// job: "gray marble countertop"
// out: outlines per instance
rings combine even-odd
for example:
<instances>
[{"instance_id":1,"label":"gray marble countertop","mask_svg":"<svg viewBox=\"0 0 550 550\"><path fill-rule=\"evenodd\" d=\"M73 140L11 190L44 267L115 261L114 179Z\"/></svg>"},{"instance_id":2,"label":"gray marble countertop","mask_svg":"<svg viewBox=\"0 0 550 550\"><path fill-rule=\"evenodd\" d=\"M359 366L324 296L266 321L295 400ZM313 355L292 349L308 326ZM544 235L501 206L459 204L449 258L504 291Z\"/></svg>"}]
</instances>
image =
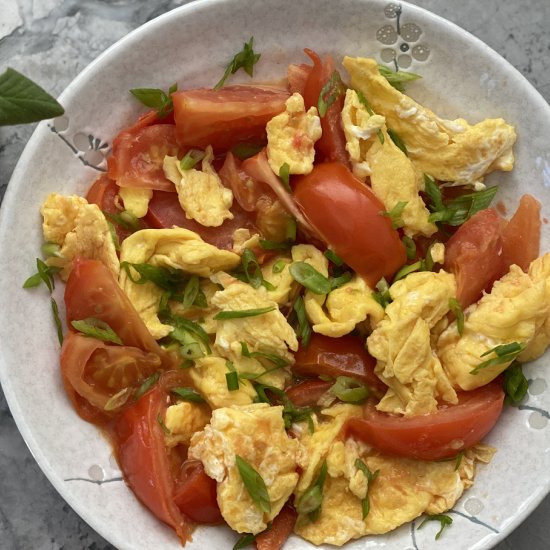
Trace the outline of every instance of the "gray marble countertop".
<instances>
[{"instance_id":1,"label":"gray marble countertop","mask_svg":"<svg viewBox=\"0 0 550 550\"><path fill-rule=\"evenodd\" d=\"M174 0L0 0L0 73L8 66L14 67L39 83L54 95L58 95L80 71L110 45L143 23L185 2ZM113 548L74 513L45 478L21 438L0 389L0 550L93 550ZM507 59L550 101L550 0L462 0L458 3L447 0L417 0L412 3L428 9L458 24L483 40ZM496 548L500 550L547 550L550 546L550 495L523 524ZM0 202L19 157L35 126L0 127Z\"/></svg>"}]
</instances>

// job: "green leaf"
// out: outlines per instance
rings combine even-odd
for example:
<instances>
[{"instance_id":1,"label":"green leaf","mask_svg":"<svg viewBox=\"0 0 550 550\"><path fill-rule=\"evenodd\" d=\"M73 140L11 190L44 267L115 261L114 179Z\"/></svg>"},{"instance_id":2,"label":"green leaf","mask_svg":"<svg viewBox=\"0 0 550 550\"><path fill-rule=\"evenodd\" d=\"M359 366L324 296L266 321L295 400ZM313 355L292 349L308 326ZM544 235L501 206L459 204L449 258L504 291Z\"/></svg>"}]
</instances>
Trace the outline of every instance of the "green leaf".
<instances>
[{"instance_id":1,"label":"green leaf","mask_svg":"<svg viewBox=\"0 0 550 550\"><path fill-rule=\"evenodd\" d=\"M456 298L453 297L449 299L449 307L452 312L455 316L457 324L457 330L459 335L462 336L464 329L464 315L463 310L460 304Z\"/></svg>"},{"instance_id":2,"label":"green leaf","mask_svg":"<svg viewBox=\"0 0 550 550\"><path fill-rule=\"evenodd\" d=\"M408 152L407 148L405 144L398 134L393 130L391 129L387 129L387 132L390 137L396 146L407 156L408 156Z\"/></svg>"},{"instance_id":3,"label":"green leaf","mask_svg":"<svg viewBox=\"0 0 550 550\"><path fill-rule=\"evenodd\" d=\"M345 92L346 88L342 81L338 71L334 70L331 76L322 88L319 96L317 106L319 115L321 118L325 116L331 105L335 102L337 98Z\"/></svg>"},{"instance_id":4,"label":"green leaf","mask_svg":"<svg viewBox=\"0 0 550 550\"><path fill-rule=\"evenodd\" d=\"M399 92L404 92L404 84L408 82L416 80L422 78L420 75L413 73L399 70L395 72L389 68L384 66L379 65L378 67L381 75L389 82L392 87L396 88Z\"/></svg>"},{"instance_id":5,"label":"green leaf","mask_svg":"<svg viewBox=\"0 0 550 550\"><path fill-rule=\"evenodd\" d=\"M186 387L177 387L171 389L171 392L178 396L182 400L190 402L201 403L205 402L205 399L197 392L194 389Z\"/></svg>"},{"instance_id":6,"label":"green leaf","mask_svg":"<svg viewBox=\"0 0 550 550\"><path fill-rule=\"evenodd\" d=\"M181 170L188 171L195 167L197 163L201 161L205 157L205 152L201 150L195 149L190 149L183 157L180 162L180 166Z\"/></svg>"},{"instance_id":7,"label":"green leaf","mask_svg":"<svg viewBox=\"0 0 550 550\"><path fill-rule=\"evenodd\" d=\"M43 282L51 293L55 287L54 276L57 273L61 272L61 267L47 265L43 260L36 258L37 272L26 280L23 284L23 288L33 288L39 286Z\"/></svg>"},{"instance_id":8,"label":"green leaf","mask_svg":"<svg viewBox=\"0 0 550 550\"><path fill-rule=\"evenodd\" d=\"M156 88L141 88L131 89L130 93L143 104L158 111L157 114L160 118L164 118L173 111L173 104L172 95L177 89L177 85L176 83L169 87L168 93L167 93L160 89Z\"/></svg>"},{"instance_id":9,"label":"green leaf","mask_svg":"<svg viewBox=\"0 0 550 550\"><path fill-rule=\"evenodd\" d=\"M491 354L495 354L495 357L489 359L477 365L474 369L470 370L470 374L476 374L481 370L488 367L509 363L515 360L518 355L525 349L526 344L521 344L517 342L512 342L512 343L501 345L491 349L481 355L480 357L484 357Z\"/></svg>"},{"instance_id":10,"label":"green leaf","mask_svg":"<svg viewBox=\"0 0 550 550\"><path fill-rule=\"evenodd\" d=\"M393 229L397 229L403 227L404 223L401 217L404 210L408 203L407 201L400 201L389 211L380 212L382 216L389 217L391 221Z\"/></svg>"},{"instance_id":11,"label":"green leaf","mask_svg":"<svg viewBox=\"0 0 550 550\"><path fill-rule=\"evenodd\" d=\"M228 65L222 77L214 87L215 91L219 89L225 84L225 82L230 75L235 73L242 68L252 78L254 66L258 61L262 55L253 51L253 43L254 39L252 36L250 40L243 45L243 49L235 55Z\"/></svg>"},{"instance_id":12,"label":"green leaf","mask_svg":"<svg viewBox=\"0 0 550 550\"><path fill-rule=\"evenodd\" d=\"M289 164L285 162L281 166L279 170L279 176L285 187L288 192L291 192L292 190L289 183L290 173L290 168Z\"/></svg>"},{"instance_id":13,"label":"green leaf","mask_svg":"<svg viewBox=\"0 0 550 550\"><path fill-rule=\"evenodd\" d=\"M308 346L311 336L311 327L308 321L302 296L298 296L294 302L293 309L296 314L297 319L298 323L298 327L297 334L301 341L301 343L304 348Z\"/></svg>"},{"instance_id":14,"label":"green leaf","mask_svg":"<svg viewBox=\"0 0 550 550\"><path fill-rule=\"evenodd\" d=\"M506 396L506 400L507 404L517 405L525 396L528 390L528 381L523 373L521 365L514 361L504 372L504 377L503 384Z\"/></svg>"},{"instance_id":15,"label":"green leaf","mask_svg":"<svg viewBox=\"0 0 550 550\"><path fill-rule=\"evenodd\" d=\"M157 372L145 379L137 391L134 396L134 400L136 401L151 389L158 381L161 373Z\"/></svg>"},{"instance_id":16,"label":"green leaf","mask_svg":"<svg viewBox=\"0 0 550 550\"><path fill-rule=\"evenodd\" d=\"M249 533L244 533L237 541L234 546L232 550L241 550L241 549L251 545L256 539L256 535Z\"/></svg>"},{"instance_id":17,"label":"green leaf","mask_svg":"<svg viewBox=\"0 0 550 550\"><path fill-rule=\"evenodd\" d=\"M439 521L441 526L440 530L438 532L435 536L436 541L440 538L445 527L449 526L454 522L450 516L443 514L436 514L434 515L427 515L423 522L419 525L418 529L422 528L428 521Z\"/></svg>"},{"instance_id":18,"label":"green leaf","mask_svg":"<svg viewBox=\"0 0 550 550\"><path fill-rule=\"evenodd\" d=\"M309 290L316 294L328 294L331 289L331 285L329 279L317 271L314 267L307 263L302 261L300 261L291 263L289 270L293 278L299 283Z\"/></svg>"},{"instance_id":19,"label":"green leaf","mask_svg":"<svg viewBox=\"0 0 550 550\"><path fill-rule=\"evenodd\" d=\"M60 319L58 305L54 298L51 298L51 308L54 321L56 328L58 339L61 346L63 343L63 335L62 324Z\"/></svg>"},{"instance_id":20,"label":"green leaf","mask_svg":"<svg viewBox=\"0 0 550 550\"><path fill-rule=\"evenodd\" d=\"M364 402L369 396L369 390L370 389L353 378L346 376L338 376L335 383L331 388L331 392L342 402L358 404Z\"/></svg>"},{"instance_id":21,"label":"green leaf","mask_svg":"<svg viewBox=\"0 0 550 550\"><path fill-rule=\"evenodd\" d=\"M239 318L243 318L257 316L276 310L275 306L265 306L267 307L253 309L239 310L228 310L222 311L216 314L213 318L215 320L223 320Z\"/></svg>"},{"instance_id":22,"label":"green leaf","mask_svg":"<svg viewBox=\"0 0 550 550\"><path fill-rule=\"evenodd\" d=\"M111 342L120 345L124 345L121 339L107 323L97 318L87 318L83 320L73 320L71 323L72 327L84 335L90 337L107 342Z\"/></svg>"},{"instance_id":23,"label":"green leaf","mask_svg":"<svg viewBox=\"0 0 550 550\"><path fill-rule=\"evenodd\" d=\"M271 505L269 495L264 480L256 470L244 459L240 456L236 454L235 458L237 467L242 480L250 496L257 506L264 512L269 514L271 511Z\"/></svg>"},{"instance_id":24,"label":"green leaf","mask_svg":"<svg viewBox=\"0 0 550 550\"><path fill-rule=\"evenodd\" d=\"M63 115L64 111L63 107L50 95L42 88L14 69L8 68L0 77L0 126L30 123Z\"/></svg>"}]
</instances>

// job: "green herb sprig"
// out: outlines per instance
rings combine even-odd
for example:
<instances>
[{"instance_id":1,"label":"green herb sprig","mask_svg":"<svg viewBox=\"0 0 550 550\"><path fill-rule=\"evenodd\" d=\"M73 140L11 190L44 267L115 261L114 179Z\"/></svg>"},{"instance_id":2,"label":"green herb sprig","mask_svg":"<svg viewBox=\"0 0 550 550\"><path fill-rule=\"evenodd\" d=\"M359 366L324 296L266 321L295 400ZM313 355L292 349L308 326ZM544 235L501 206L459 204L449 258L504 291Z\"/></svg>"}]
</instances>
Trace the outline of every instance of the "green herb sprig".
<instances>
[{"instance_id":1,"label":"green herb sprig","mask_svg":"<svg viewBox=\"0 0 550 550\"><path fill-rule=\"evenodd\" d=\"M139 101L146 106L156 110L159 118L164 118L173 112L173 105L172 94L177 91L177 83L175 83L169 87L168 92L164 92L162 89L154 88L138 88L130 89L130 93Z\"/></svg>"},{"instance_id":2,"label":"green herb sprig","mask_svg":"<svg viewBox=\"0 0 550 550\"><path fill-rule=\"evenodd\" d=\"M443 514L436 514L432 515L427 515L422 523L418 527L418 529L422 528L428 521L440 521L440 530L436 533L435 538L437 541L440 538L445 528L452 525L453 521L451 517L447 515Z\"/></svg>"},{"instance_id":3,"label":"green herb sprig","mask_svg":"<svg viewBox=\"0 0 550 550\"><path fill-rule=\"evenodd\" d=\"M253 75L254 66L259 60L262 54L258 53L255 53L253 47L254 41L254 37L251 37L249 41L244 43L242 50L236 54L227 66L225 71L222 77L213 88L216 90L221 89L229 76L236 73L241 67L251 78Z\"/></svg>"}]
</instances>

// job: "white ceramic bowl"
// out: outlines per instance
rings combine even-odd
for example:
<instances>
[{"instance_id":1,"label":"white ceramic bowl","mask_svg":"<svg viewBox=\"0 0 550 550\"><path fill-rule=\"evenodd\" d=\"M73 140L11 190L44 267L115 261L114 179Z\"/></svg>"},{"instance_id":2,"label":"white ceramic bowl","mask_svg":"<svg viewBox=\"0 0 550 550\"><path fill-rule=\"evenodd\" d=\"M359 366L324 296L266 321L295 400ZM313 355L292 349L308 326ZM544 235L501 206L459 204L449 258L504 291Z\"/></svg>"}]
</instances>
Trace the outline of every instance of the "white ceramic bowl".
<instances>
[{"instance_id":1,"label":"white ceramic bowl","mask_svg":"<svg viewBox=\"0 0 550 550\"><path fill-rule=\"evenodd\" d=\"M64 119L41 123L28 144L13 175L3 203L0 222L0 254L4 267L0 272L0 375L7 400L20 430L43 471L67 502L96 530L120 549L180 548L174 533L153 517L126 488L108 445L95 428L79 419L62 390L58 364L59 349L45 289L24 292L20 284L34 271L34 258L40 256L41 234L39 207L49 192L82 193L105 165L103 155L116 132L141 111L127 90L136 87L167 87L177 80L180 88L214 85L230 58L252 34L262 57L256 68L258 81L282 77L289 62L305 62L304 46L325 53L372 56L383 62L395 54L401 67L421 74L425 78L408 86L408 93L447 118L463 117L471 121L500 116L517 126L519 137L516 148L517 166L511 174L496 173L488 181L500 185L498 199L511 207L522 193L531 192L543 202L543 216L549 217L550 191L550 107L520 74L487 46L456 26L417 7L403 3L399 20L401 35L397 35L397 5L383 0L331 0L250 2L246 0L203 0L180 8L151 21L110 48L76 78L59 99L67 110ZM550 406L548 359L544 357L524 370L532 381L528 397L520 408L508 408L487 441L499 450L490 466L480 468L475 486L464 495L451 513L454 523L447 540L434 541L435 525L416 532L414 522L388 535L351 542L347 548L438 549L488 549L512 531L550 490L550 443L548 422ZM236 537L224 528L198 528L189 549L232 548ZM311 546L293 537L284 548L297 549ZM548 232L544 226L542 251L550 250ZM235 75L231 81L247 81L247 76ZM62 305L62 288L55 292Z\"/></svg>"}]
</instances>

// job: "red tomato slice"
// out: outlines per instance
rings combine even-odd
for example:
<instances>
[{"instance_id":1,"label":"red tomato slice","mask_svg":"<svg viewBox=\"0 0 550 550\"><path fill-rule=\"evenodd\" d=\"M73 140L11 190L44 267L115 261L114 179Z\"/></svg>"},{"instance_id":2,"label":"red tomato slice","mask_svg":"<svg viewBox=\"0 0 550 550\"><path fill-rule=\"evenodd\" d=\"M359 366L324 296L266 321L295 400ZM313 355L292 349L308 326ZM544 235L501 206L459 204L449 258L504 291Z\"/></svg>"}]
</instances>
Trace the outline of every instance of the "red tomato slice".
<instances>
[{"instance_id":1,"label":"red tomato slice","mask_svg":"<svg viewBox=\"0 0 550 550\"><path fill-rule=\"evenodd\" d=\"M300 407L314 406L317 405L318 401L332 386L333 382L321 380L322 379L308 379L291 386L286 389L285 390L286 395L295 406Z\"/></svg>"},{"instance_id":2,"label":"red tomato slice","mask_svg":"<svg viewBox=\"0 0 550 550\"><path fill-rule=\"evenodd\" d=\"M61 370L65 387L70 398L75 402L73 391L77 393L91 405L103 413L105 412L105 406L111 397L123 389L134 387L161 368L161 361L158 355L127 346L109 346L96 339L69 332L64 340L61 352ZM75 407L80 414L80 406Z\"/></svg>"},{"instance_id":3,"label":"red tomato slice","mask_svg":"<svg viewBox=\"0 0 550 550\"><path fill-rule=\"evenodd\" d=\"M166 392L160 387L156 386L127 408L116 418L113 430L113 435L118 454L118 460L126 481L139 500L158 518L174 529L183 544L191 538L191 527L174 502L174 486L167 449L165 445L164 434L158 419L164 417L167 406Z\"/></svg>"},{"instance_id":4,"label":"red tomato slice","mask_svg":"<svg viewBox=\"0 0 550 550\"><path fill-rule=\"evenodd\" d=\"M541 227L540 212L541 205L533 196L525 194L521 198L518 208L513 216L506 225L502 233L503 249L502 253L506 267L515 264L527 272L531 262L539 256Z\"/></svg>"},{"instance_id":5,"label":"red tomato slice","mask_svg":"<svg viewBox=\"0 0 550 550\"><path fill-rule=\"evenodd\" d=\"M303 64L298 65L292 64L288 66L287 73L288 87L291 94L295 93L299 93L303 96L307 81L312 69L311 65Z\"/></svg>"},{"instance_id":6,"label":"red tomato slice","mask_svg":"<svg viewBox=\"0 0 550 550\"><path fill-rule=\"evenodd\" d=\"M193 220L187 218L179 202L177 195L173 193L155 191L149 205L149 209L144 221L154 228L163 228L182 227L198 234L204 241L222 249L231 250L233 246L233 232L239 228L249 228L252 233L257 232L253 221L255 216L243 210L235 201L231 209L234 219L226 220L220 227L206 227Z\"/></svg>"},{"instance_id":7,"label":"red tomato slice","mask_svg":"<svg viewBox=\"0 0 550 550\"><path fill-rule=\"evenodd\" d=\"M176 142L176 131L174 125L166 124L159 124L139 127L136 123L134 127L121 131L113 141L113 151L108 160L108 176L116 182L120 187L135 187L168 191L175 191L174 185L165 177L163 169L163 160L166 155L177 156L180 151Z\"/></svg>"},{"instance_id":8,"label":"red tomato slice","mask_svg":"<svg viewBox=\"0 0 550 550\"><path fill-rule=\"evenodd\" d=\"M324 117L321 117L322 137L315 143L315 148L324 161L337 161L349 167L349 156L345 148L346 142L341 121L341 112L344 104L345 94L341 93L328 109ZM305 53L312 59L313 65L305 83L303 93L306 110L313 106L317 107L321 90L330 79L334 71L334 62L331 56L327 56L323 62L313 50L305 49Z\"/></svg>"},{"instance_id":9,"label":"red tomato slice","mask_svg":"<svg viewBox=\"0 0 550 550\"><path fill-rule=\"evenodd\" d=\"M504 396L501 380L497 380L476 390L458 393L459 402L457 405L443 406L435 413L405 418L378 412L370 400L363 409L363 418L353 418L348 420L343 430L345 437L354 436L384 453L421 460L436 460L454 456L461 451L478 443L494 426L502 411Z\"/></svg>"},{"instance_id":10,"label":"red tomato slice","mask_svg":"<svg viewBox=\"0 0 550 550\"><path fill-rule=\"evenodd\" d=\"M271 527L256 536L255 542L257 550L280 550L288 538L292 534L297 518L297 513L293 506L287 503L283 507L279 513L272 522Z\"/></svg>"},{"instance_id":11,"label":"red tomato slice","mask_svg":"<svg viewBox=\"0 0 550 550\"><path fill-rule=\"evenodd\" d=\"M188 460L183 463L181 470L181 475L174 494L174 500L180 511L196 523L218 524L224 522L217 501L217 483L205 473L204 468L201 462L196 460Z\"/></svg>"},{"instance_id":12,"label":"red tomato slice","mask_svg":"<svg viewBox=\"0 0 550 550\"><path fill-rule=\"evenodd\" d=\"M287 91L279 88L247 85L249 86L230 86L217 90L202 88L177 92L173 94L174 111L177 141L182 146L204 148L210 144L216 151L227 151L240 142L257 143L266 142L266 124L271 118L285 110L285 103L289 95Z\"/></svg>"},{"instance_id":13,"label":"red tomato slice","mask_svg":"<svg viewBox=\"0 0 550 550\"><path fill-rule=\"evenodd\" d=\"M115 206L115 200L118 193L119 189L114 180L110 179L107 174L103 174L97 178L89 189L86 195L86 200L90 203L96 204L103 211L111 214L115 214L119 213L119 209Z\"/></svg>"},{"instance_id":14,"label":"red tomato slice","mask_svg":"<svg viewBox=\"0 0 550 550\"><path fill-rule=\"evenodd\" d=\"M457 283L457 298L463 309L480 299L484 290L489 291L494 281L500 278L507 270L502 254L501 219L494 209L486 209L477 213L464 223L446 243L444 269L451 272L455 275Z\"/></svg>"},{"instance_id":15,"label":"red tomato slice","mask_svg":"<svg viewBox=\"0 0 550 550\"><path fill-rule=\"evenodd\" d=\"M142 321L129 300L118 284L110 270L100 260L76 259L65 289L65 301L68 326L74 320L81 320L89 318L96 318L108 324L126 345L150 352L160 357L164 367L169 367L172 363L170 356L155 341Z\"/></svg>"},{"instance_id":16,"label":"red tomato slice","mask_svg":"<svg viewBox=\"0 0 550 550\"><path fill-rule=\"evenodd\" d=\"M388 281L406 261L406 253L397 231L393 229L389 218L381 215L385 210L383 205L367 186L354 177L352 173L341 163L323 163L315 166L309 175L295 177L294 197L305 216L321 237L346 263L367 281L371 288L384 276Z\"/></svg>"},{"instance_id":17,"label":"red tomato slice","mask_svg":"<svg viewBox=\"0 0 550 550\"><path fill-rule=\"evenodd\" d=\"M368 386L377 395L382 396L388 388L374 373L376 361L365 348L364 339L349 335L338 338L332 338L316 333L312 333L309 345L305 348L301 346L295 356L295 364L291 367L294 373L304 376L319 376L323 375L335 378L339 376L347 376L355 378Z\"/></svg>"}]
</instances>

